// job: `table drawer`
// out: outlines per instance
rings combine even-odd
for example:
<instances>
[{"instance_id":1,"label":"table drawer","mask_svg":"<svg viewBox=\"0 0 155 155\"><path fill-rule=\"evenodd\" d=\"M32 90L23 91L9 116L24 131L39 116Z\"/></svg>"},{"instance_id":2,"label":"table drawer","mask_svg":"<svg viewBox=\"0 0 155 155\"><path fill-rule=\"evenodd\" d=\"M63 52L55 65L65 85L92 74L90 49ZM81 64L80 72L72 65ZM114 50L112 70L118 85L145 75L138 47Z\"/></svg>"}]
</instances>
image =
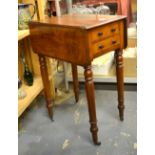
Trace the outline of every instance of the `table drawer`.
<instances>
[{"instance_id":1,"label":"table drawer","mask_svg":"<svg viewBox=\"0 0 155 155\"><path fill-rule=\"evenodd\" d=\"M112 23L107 25L103 27L95 28L97 29L92 30L91 35L91 41L94 42L101 40L114 35L119 34L119 23L118 22L116 23Z\"/></svg>"},{"instance_id":2,"label":"table drawer","mask_svg":"<svg viewBox=\"0 0 155 155\"><path fill-rule=\"evenodd\" d=\"M113 36L109 38L103 40L93 44L92 46L93 54L94 55L104 52L106 50L110 49L114 50L116 46L120 44L120 36L118 35L114 35L116 36Z\"/></svg>"}]
</instances>

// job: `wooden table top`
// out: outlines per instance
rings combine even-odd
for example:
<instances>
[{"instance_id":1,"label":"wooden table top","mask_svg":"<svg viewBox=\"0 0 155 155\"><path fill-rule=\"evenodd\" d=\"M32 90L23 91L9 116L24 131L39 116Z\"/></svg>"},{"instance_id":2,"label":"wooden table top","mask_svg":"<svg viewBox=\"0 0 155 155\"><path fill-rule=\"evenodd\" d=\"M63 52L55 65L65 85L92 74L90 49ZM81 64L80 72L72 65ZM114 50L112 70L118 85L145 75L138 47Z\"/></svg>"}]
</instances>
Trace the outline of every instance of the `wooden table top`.
<instances>
[{"instance_id":1,"label":"wooden table top","mask_svg":"<svg viewBox=\"0 0 155 155\"><path fill-rule=\"evenodd\" d=\"M96 27L116 21L121 20L127 17L123 16L113 15L99 15L97 19L96 16L97 15L91 14L73 14L72 15L66 14L68 15L63 15L59 17L46 18L42 20L36 21L31 21L34 23L40 24L60 26L67 27L74 27L86 29L90 29L94 27Z\"/></svg>"}]
</instances>

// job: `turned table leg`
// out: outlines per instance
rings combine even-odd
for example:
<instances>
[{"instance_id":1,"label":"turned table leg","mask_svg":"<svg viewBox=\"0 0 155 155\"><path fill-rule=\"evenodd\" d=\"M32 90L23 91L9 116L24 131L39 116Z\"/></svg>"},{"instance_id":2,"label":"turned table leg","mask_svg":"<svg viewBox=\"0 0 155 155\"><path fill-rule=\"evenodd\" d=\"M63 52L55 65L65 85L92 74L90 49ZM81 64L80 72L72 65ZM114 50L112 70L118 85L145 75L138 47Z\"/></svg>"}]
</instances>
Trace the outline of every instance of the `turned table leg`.
<instances>
[{"instance_id":1,"label":"turned table leg","mask_svg":"<svg viewBox=\"0 0 155 155\"><path fill-rule=\"evenodd\" d=\"M44 56L40 55L38 55L39 57L40 67L42 79L44 87L44 92L47 105L48 113L50 118L53 120L53 106L51 93L50 88L50 83L48 77L48 73L47 69L46 60Z\"/></svg>"},{"instance_id":2,"label":"turned table leg","mask_svg":"<svg viewBox=\"0 0 155 155\"><path fill-rule=\"evenodd\" d=\"M79 87L78 76L77 69L77 65L73 64L72 65L72 72L73 82L73 86L75 97L76 102L78 102L79 98Z\"/></svg>"},{"instance_id":3,"label":"turned table leg","mask_svg":"<svg viewBox=\"0 0 155 155\"><path fill-rule=\"evenodd\" d=\"M85 86L87 98L88 105L89 115L90 127L90 131L91 131L94 144L99 145L102 143L98 141L98 134L97 136L98 129L97 125L96 112L95 97L94 92L94 85L92 72L91 65L89 66L84 67L85 69L84 73L85 77Z\"/></svg>"},{"instance_id":4,"label":"turned table leg","mask_svg":"<svg viewBox=\"0 0 155 155\"><path fill-rule=\"evenodd\" d=\"M120 50L116 50L115 52L116 68L117 83L118 97L118 105L120 120L123 121L124 119L124 107L125 109L124 102L124 82L123 77L124 79L123 70L123 60L122 51Z\"/></svg>"}]
</instances>

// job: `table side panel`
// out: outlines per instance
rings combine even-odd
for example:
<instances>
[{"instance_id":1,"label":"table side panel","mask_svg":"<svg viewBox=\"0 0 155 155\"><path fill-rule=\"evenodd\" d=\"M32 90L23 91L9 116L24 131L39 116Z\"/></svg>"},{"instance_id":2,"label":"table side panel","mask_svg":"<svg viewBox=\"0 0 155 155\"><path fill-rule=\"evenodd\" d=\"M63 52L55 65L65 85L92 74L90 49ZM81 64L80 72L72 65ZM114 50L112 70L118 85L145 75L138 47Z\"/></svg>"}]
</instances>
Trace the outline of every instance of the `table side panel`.
<instances>
[{"instance_id":1,"label":"table side panel","mask_svg":"<svg viewBox=\"0 0 155 155\"><path fill-rule=\"evenodd\" d=\"M34 52L50 57L54 58L73 63L80 65L84 65L89 63L90 62L88 49L87 38L87 32L85 29L75 28L70 28L58 26L40 25L31 23L30 26L30 37L32 44L32 45Z\"/></svg>"},{"instance_id":2,"label":"table side panel","mask_svg":"<svg viewBox=\"0 0 155 155\"><path fill-rule=\"evenodd\" d=\"M128 42L126 41L128 41L127 37L128 39L127 32L127 19L126 18L120 21L120 40L121 44L120 45L120 49L122 50L126 48L127 48Z\"/></svg>"}]
</instances>

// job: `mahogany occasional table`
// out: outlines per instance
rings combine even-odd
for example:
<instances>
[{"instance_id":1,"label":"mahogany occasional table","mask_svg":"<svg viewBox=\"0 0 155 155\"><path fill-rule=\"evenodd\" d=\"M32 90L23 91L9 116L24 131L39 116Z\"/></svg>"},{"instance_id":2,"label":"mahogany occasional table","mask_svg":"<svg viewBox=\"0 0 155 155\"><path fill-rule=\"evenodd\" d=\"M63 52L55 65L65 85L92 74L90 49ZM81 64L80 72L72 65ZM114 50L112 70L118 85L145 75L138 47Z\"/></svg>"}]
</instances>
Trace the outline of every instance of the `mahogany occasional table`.
<instances>
[{"instance_id":1,"label":"mahogany occasional table","mask_svg":"<svg viewBox=\"0 0 155 155\"><path fill-rule=\"evenodd\" d=\"M117 79L118 97L118 105L120 120L123 121L124 101L124 93L123 70L123 62L122 51L127 45L127 36L126 17L122 16L109 16L101 15L97 19L95 15L64 15L60 17L54 17L45 19L38 21L33 21L29 24L30 30L30 36L32 47L34 52L38 54L40 63L40 67L44 86L44 91L47 104L48 113L51 118L53 117L53 103L51 95L45 56L69 62L72 64L72 71L74 88L75 96L76 101L78 101L79 95L78 81L77 72L77 65L83 66L85 71L84 70L85 82L85 87L87 96L89 116L90 122L90 131L91 131L94 144L99 145L98 137L97 133L98 131L96 113L96 109L94 91L93 73L92 72L91 63L93 59L113 50L115 50L116 70Z\"/></svg>"}]
</instances>

